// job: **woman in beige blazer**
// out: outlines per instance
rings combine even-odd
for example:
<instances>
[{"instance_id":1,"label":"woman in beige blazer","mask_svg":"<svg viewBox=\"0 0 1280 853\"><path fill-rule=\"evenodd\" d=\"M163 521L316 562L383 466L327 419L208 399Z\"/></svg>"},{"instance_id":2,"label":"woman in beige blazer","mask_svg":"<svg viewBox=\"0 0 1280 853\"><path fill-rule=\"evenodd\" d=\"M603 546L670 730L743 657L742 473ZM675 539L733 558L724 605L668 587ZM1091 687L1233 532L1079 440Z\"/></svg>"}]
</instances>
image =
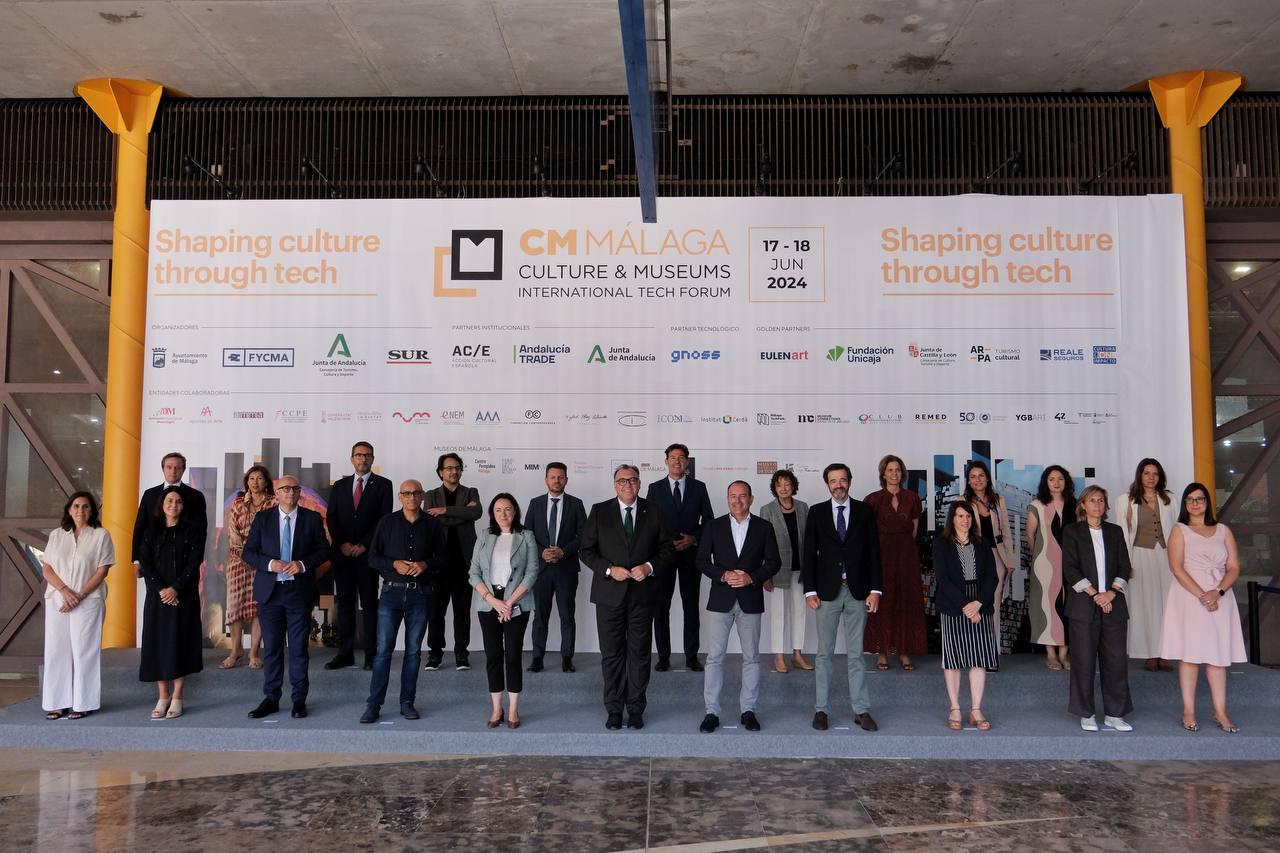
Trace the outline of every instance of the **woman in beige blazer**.
<instances>
[{"instance_id":1,"label":"woman in beige blazer","mask_svg":"<svg viewBox=\"0 0 1280 853\"><path fill-rule=\"evenodd\" d=\"M528 592L534 587L540 568L536 542L532 533L521 526L519 506L513 496L503 493L497 495L489 505L489 526L477 541L470 564L469 579L474 589L473 606L478 614L486 658L486 671L492 707L487 722L488 728L495 728L503 721L502 696L505 687L509 697L506 726L511 729L519 728L518 700L522 687L522 659L523 641L534 599Z\"/></svg>"},{"instance_id":2,"label":"woman in beige blazer","mask_svg":"<svg viewBox=\"0 0 1280 853\"><path fill-rule=\"evenodd\" d=\"M1165 471L1159 461L1153 458L1145 458L1139 462L1129 491L1120 501L1117 520L1123 531L1133 572L1126 595L1129 613L1127 650L1130 657L1146 660L1146 670L1172 671L1173 666L1160 658L1159 651L1165 605L1174 576L1170 568L1167 542L1177 523L1180 505L1169 492Z\"/></svg>"}]
</instances>

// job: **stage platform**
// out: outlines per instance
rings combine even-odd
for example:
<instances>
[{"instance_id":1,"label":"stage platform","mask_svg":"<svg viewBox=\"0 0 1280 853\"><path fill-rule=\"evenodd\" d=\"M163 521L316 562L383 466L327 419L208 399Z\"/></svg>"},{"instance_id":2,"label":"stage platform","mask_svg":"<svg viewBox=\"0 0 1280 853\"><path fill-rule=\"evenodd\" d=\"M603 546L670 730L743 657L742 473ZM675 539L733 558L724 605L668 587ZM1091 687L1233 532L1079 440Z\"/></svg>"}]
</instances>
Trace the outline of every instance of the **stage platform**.
<instances>
[{"instance_id":1,"label":"stage platform","mask_svg":"<svg viewBox=\"0 0 1280 853\"><path fill-rule=\"evenodd\" d=\"M874 670L874 657L867 656L873 712L881 731L867 734L851 722L842 657L837 658L830 731L812 730L813 672L773 673L770 658L762 661L762 683L758 714L764 730L754 734L737 727L740 658L728 658L720 731L708 736L697 731L703 715L703 675L680 670L652 674L644 730L606 731L598 654L576 656L577 673L563 674L557 654L548 655L546 672L525 675L520 730L485 728L489 707L482 653L473 652L471 671L446 670L420 673L417 706L424 717L410 722L398 716L398 654L395 660L388 701L378 724L359 725L371 675L359 668L324 671L332 649L312 648L309 717L294 721L284 701L280 715L252 721L246 715L261 699L261 673L243 666L227 671L216 669L225 652L206 652L204 673L191 677L186 693L186 715L175 720L150 721L154 686L137 682L137 650L110 650L103 654L103 709L80 721L45 721L37 698L0 710L0 745L39 748L372 752L406 754L642 756L653 757L831 757L1110 760L1219 759L1280 759L1280 672L1244 664L1231 668L1228 683L1231 716L1243 731L1229 736L1212 724L1206 684L1201 679L1198 734L1182 730L1176 673L1148 673L1138 661L1131 664L1134 733L1084 733L1067 710L1068 674L1048 671L1040 654L1003 657L1001 672L989 675L984 709L994 729L951 732L945 726L947 703L938 657L919 657L915 672Z\"/></svg>"}]
</instances>

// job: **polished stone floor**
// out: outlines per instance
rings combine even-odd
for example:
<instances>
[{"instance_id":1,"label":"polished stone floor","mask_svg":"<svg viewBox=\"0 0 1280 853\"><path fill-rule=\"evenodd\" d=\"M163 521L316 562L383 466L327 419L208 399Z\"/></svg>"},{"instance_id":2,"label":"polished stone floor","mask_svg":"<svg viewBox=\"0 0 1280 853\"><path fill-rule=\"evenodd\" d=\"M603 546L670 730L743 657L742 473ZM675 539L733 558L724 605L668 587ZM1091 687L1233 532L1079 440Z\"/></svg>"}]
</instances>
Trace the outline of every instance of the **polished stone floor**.
<instances>
[{"instance_id":1,"label":"polished stone floor","mask_svg":"<svg viewBox=\"0 0 1280 853\"><path fill-rule=\"evenodd\" d=\"M342 754L139 751L94 752L0 749L0 849L32 851L328 851L497 850L612 851L637 850L724 851L781 847L788 850L1111 851L1239 851L1280 849L1280 764L1272 762L1057 762L801 759L657 759L565 757L424 757Z\"/></svg>"}]
</instances>

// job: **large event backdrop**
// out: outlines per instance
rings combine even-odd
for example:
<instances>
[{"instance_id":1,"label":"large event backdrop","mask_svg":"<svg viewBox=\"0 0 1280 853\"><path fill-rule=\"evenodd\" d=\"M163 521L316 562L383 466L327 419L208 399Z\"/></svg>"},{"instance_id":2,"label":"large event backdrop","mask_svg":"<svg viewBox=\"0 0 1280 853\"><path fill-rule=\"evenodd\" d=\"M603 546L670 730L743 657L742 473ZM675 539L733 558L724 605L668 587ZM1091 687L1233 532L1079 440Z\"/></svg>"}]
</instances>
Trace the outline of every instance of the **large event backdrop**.
<instances>
[{"instance_id":1,"label":"large event backdrop","mask_svg":"<svg viewBox=\"0 0 1280 853\"><path fill-rule=\"evenodd\" d=\"M878 488L877 461L890 451L905 459L932 528L972 457L986 457L1009 504L1017 537L1044 465L1063 463L1078 481L1124 489L1140 457L1158 456L1179 488L1192 473L1186 297L1180 198L1004 197L972 195L946 198L663 198L658 225L641 224L635 199L394 200L155 202L152 211L141 489L159 481L159 459L170 449L187 454L190 483L206 493L212 515L203 590L208 638L223 639L225 510L253 461L302 479L308 504L323 511L330 481L348 472L351 443L362 439L376 445L377 470L397 483L412 476L433 487L437 454L456 450L484 501L505 490L524 502L540 492L545 462L567 462L571 491L589 504L612 496L611 471L619 462L635 462L647 482L664 476L663 447L687 443L719 513L730 480L750 481L758 509L769 499L768 478L779 466L795 470L807 502L826 496L819 472L831 460L851 465L856 497ZM1027 553L1023 570L1006 589L1004 640L1007 649L1025 609ZM585 582L579 600L579 648L597 650Z\"/></svg>"}]
</instances>

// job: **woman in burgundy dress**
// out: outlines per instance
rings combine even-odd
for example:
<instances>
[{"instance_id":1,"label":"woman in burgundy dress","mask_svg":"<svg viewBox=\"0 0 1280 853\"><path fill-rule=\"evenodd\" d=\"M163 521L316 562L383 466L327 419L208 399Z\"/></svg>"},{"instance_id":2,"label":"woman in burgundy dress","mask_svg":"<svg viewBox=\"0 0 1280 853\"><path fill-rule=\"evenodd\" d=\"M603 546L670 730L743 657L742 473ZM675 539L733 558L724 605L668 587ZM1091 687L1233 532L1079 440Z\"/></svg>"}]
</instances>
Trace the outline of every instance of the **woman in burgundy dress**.
<instances>
[{"instance_id":1,"label":"woman in burgundy dress","mask_svg":"<svg viewBox=\"0 0 1280 853\"><path fill-rule=\"evenodd\" d=\"M916 544L916 536L921 515L921 501L915 493L904 488L905 465L899 457L887 454L879 463L879 477L882 488L864 498L875 512L880 545L884 593L879 611L869 615L864 636L864 650L879 654L877 669L889 670L888 654L895 651L903 669L908 671L916 669L909 657L927 652L921 570Z\"/></svg>"}]
</instances>

